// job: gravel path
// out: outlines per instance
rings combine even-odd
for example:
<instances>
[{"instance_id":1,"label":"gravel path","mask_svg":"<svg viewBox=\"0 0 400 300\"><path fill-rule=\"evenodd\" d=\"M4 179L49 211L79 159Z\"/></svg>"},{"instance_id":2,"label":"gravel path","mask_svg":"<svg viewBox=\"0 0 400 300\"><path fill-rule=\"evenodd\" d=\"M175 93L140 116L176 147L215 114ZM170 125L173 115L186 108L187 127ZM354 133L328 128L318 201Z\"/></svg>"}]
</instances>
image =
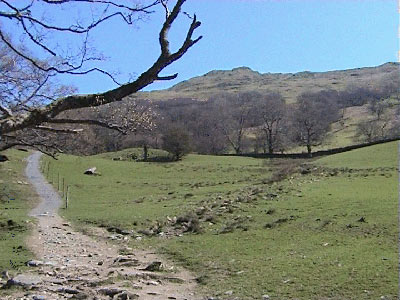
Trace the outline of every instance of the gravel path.
<instances>
[{"instance_id":1,"label":"gravel path","mask_svg":"<svg viewBox=\"0 0 400 300\"><path fill-rule=\"evenodd\" d=\"M30 216L40 217L38 216L48 214L55 215L62 202L60 196L46 180L40 171L39 164L42 153L36 152L29 156L27 161L28 161L25 171L26 176L35 189L42 200L40 204L30 212Z\"/></svg>"},{"instance_id":2,"label":"gravel path","mask_svg":"<svg viewBox=\"0 0 400 300\"><path fill-rule=\"evenodd\" d=\"M62 202L58 194L40 173L39 168L40 153L34 153L28 159L28 164L26 170L26 176L41 197L42 201L30 214L38 218L38 225L28 243L38 259L27 263L31 267L28 273L18 275L8 280L6 287L18 285L23 287L24 292L15 294L5 299L55 299L182 299L203 299L194 293L196 285L192 276L186 270L180 270L157 257L154 253L139 251L132 249L127 246L130 237L117 242L110 240L109 234L99 229L92 229L91 236L85 235L73 229L70 224L56 213Z\"/></svg>"}]
</instances>

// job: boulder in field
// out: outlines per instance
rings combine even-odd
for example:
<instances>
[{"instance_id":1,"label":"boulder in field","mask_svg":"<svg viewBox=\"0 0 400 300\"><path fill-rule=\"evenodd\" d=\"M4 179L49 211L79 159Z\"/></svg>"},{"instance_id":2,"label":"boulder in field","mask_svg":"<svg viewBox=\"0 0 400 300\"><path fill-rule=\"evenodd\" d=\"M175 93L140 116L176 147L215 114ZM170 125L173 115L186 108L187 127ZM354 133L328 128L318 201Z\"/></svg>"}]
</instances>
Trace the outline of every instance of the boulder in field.
<instances>
[{"instance_id":1,"label":"boulder in field","mask_svg":"<svg viewBox=\"0 0 400 300\"><path fill-rule=\"evenodd\" d=\"M84 171L84 174L87 175L102 175L98 172L96 172L97 167L96 169L96 167L91 167L93 168L90 168Z\"/></svg>"}]
</instances>

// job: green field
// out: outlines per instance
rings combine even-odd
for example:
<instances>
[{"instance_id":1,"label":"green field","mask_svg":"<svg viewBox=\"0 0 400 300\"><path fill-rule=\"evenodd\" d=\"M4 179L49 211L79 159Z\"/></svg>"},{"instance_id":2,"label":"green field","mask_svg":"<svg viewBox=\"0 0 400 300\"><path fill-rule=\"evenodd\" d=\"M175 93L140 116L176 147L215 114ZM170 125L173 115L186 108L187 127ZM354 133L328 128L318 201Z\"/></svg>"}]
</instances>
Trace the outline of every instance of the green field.
<instances>
[{"instance_id":1,"label":"green field","mask_svg":"<svg viewBox=\"0 0 400 300\"><path fill-rule=\"evenodd\" d=\"M10 161L0 163L0 270L7 270L12 272L20 269L33 256L26 247L24 240L29 232L29 224L32 220L27 215L29 211L37 201L36 195L31 189L23 175L26 162L24 160L28 155L28 153L15 150L5 152Z\"/></svg>"},{"instance_id":2,"label":"green field","mask_svg":"<svg viewBox=\"0 0 400 300\"><path fill-rule=\"evenodd\" d=\"M79 224L94 224L98 226L112 226L130 230L143 237L140 241L132 240L134 247L152 247L195 272L203 293L226 299L259 299L267 293L272 299L378 299L383 296L387 299L396 299L398 283L397 268L398 249L397 244L398 231L397 206L398 200L397 143L388 143L306 162L229 157L190 155L180 162L168 163L151 163L128 161L112 161L113 157L128 157L131 150L90 157L61 156L59 161L46 159L50 164L50 178L64 178L70 187L70 200L68 209L61 212L65 217ZM85 168L96 166L101 176L82 175Z\"/></svg>"}]
</instances>

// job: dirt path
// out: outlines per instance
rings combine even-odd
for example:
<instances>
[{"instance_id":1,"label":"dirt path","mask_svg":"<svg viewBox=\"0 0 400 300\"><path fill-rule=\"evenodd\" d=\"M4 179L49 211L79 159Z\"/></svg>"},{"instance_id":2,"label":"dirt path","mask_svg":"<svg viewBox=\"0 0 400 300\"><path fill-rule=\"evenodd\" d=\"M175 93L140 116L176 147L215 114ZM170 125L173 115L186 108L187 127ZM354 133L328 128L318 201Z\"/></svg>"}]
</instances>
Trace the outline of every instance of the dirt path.
<instances>
[{"instance_id":1,"label":"dirt path","mask_svg":"<svg viewBox=\"0 0 400 300\"><path fill-rule=\"evenodd\" d=\"M38 225L28 242L38 260L28 262L31 266L30 271L25 274L21 274L9 280L7 284L24 286L24 292L19 295L14 295L5 299L142 299L203 299L194 293L195 284L192 276L187 272L176 268L163 261L153 253L137 251L126 247L126 242L121 242L117 245L109 241L105 233L97 230L97 238L87 236L75 230L63 219L57 214L57 210L62 203L59 195L45 179L39 171L39 165L40 153L34 153L29 157L26 172L26 176L37 191L42 201L36 208L31 211L31 215L38 218ZM161 262L162 268L158 268Z\"/></svg>"}]
</instances>

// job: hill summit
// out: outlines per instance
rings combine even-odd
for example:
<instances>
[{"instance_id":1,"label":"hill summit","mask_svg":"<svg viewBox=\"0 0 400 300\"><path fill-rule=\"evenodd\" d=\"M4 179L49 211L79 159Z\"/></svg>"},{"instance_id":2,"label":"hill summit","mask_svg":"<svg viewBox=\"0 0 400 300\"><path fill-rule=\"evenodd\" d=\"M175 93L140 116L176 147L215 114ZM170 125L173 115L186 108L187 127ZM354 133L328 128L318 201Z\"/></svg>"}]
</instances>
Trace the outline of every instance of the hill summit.
<instances>
[{"instance_id":1,"label":"hill summit","mask_svg":"<svg viewBox=\"0 0 400 300\"><path fill-rule=\"evenodd\" d=\"M140 98L147 98L157 100L180 98L193 98L205 100L214 95L223 92L228 92L232 93L248 91L269 91L280 92L288 102L293 102L298 95L303 92L315 92L324 89L342 90L349 86L377 87L387 80L392 80L399 76L399 63L390 62L379 66L322 72L314 72L306 71L295 73L266 73L262 74L247 67L240 67L229 70L214 70L202 75L181 82L167 89L149 92L144 92L140 93Z\"/></svg>"}]
</instances>

